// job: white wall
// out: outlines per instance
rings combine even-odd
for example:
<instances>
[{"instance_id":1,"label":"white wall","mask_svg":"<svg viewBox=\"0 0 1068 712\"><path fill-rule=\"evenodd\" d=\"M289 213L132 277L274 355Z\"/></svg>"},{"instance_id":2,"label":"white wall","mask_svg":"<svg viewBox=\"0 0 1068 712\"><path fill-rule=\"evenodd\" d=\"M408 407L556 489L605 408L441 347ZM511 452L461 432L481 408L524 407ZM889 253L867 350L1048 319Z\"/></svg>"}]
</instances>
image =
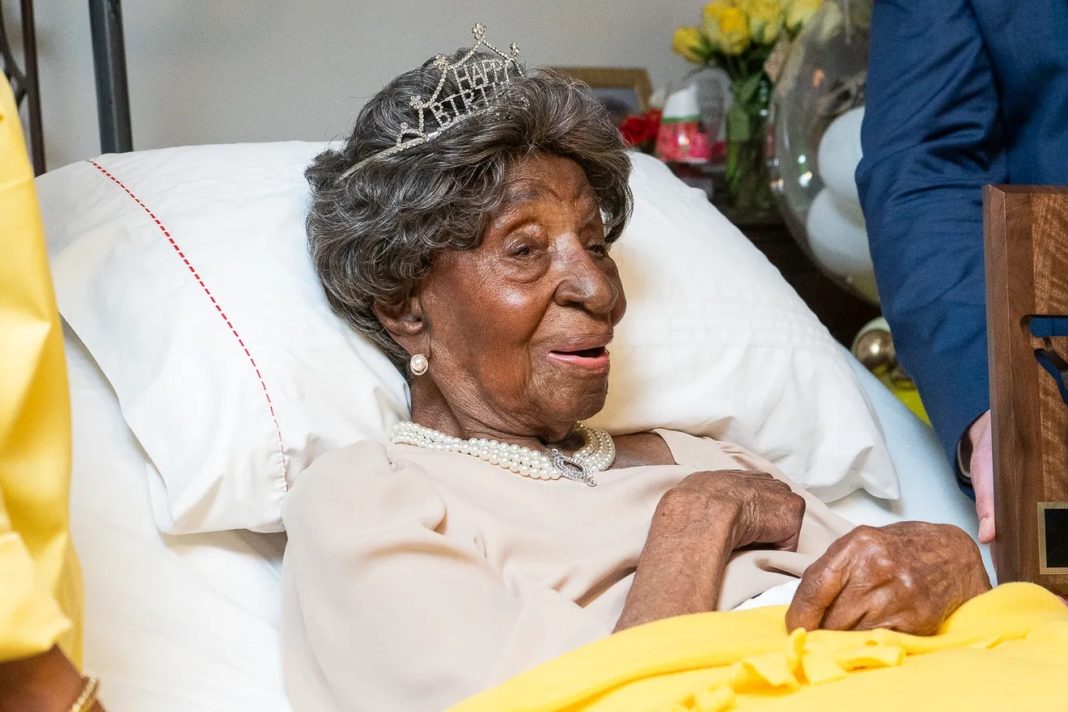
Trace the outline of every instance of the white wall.
<instances>
[{"instance_id":1,"label":"white wall","mask_svg":"<svg viewBox=\"0 0 1068 712\"><path fill-rule=\"evenodd\" d=\"M654 86L683 77L689 66L670 51L673 28L699 20L700 0L509 0L401 1L305 0L125 0L123 6L134 143L140 149L196 143L332 138L344 134L362 103L388 80L436 53L471 44L470 26L479 20L488 26L490 40L502 48L517 40L524 61L531 65L639 66L649 70ZM48 165L52 168L100 153L87 5L86 0L52 0L37 3L37 25ZM17 15L17 0L1 0L9 20Z\"/></svg>"}]
</instances>

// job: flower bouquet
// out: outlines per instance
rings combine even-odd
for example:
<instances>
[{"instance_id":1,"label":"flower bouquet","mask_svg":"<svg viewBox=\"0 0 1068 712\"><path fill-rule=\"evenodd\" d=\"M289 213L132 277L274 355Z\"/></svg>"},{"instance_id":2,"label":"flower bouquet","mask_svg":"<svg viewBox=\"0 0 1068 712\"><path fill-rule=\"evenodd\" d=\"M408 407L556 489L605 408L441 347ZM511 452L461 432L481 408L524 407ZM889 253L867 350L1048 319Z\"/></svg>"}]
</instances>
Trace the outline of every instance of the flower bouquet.
<instances>
[{"instance_id":1,"label":"flower bouquet","mask_svg":"<svg viewBox=\"0 0 1068 712\"><path fill-rule=\"evenodd\" d=\"M702 67L713 66L722 68L730 78L733 103L726 116L726 177L729 206L738 212L761 213L772 209L775 202L768 183L765 150L765 132L773 79L784 61L791 42L821 5L822 0L713 0L704 6L701 26L679 27L674 33L673 49L687 60Z\"/></svg>"},{"instance_id":2,"label":"flower bouquet","mask_svg":"<svg viewBox=\"0 0 1068 712\"><path fill-rule=\"evenodd\" d=\"M658 132L661 121L661 110L654 108L640 114L633 114L625 117L619 125L619 129L624 139L628 145L641 152L653 154Z\"/></svg>"}]
</instances>

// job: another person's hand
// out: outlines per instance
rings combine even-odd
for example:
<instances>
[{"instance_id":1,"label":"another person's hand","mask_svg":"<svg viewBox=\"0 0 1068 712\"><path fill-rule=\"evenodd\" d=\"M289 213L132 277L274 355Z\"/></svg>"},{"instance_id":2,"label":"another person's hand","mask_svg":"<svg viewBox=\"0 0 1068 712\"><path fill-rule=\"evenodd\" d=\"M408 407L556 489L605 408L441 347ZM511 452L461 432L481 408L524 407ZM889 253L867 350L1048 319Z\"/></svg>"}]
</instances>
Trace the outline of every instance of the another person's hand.
<instances>
[{"instance_id":1,"label":"another person's hand","mask_svg":"<svg viewBox=\"0 0 1068 712\"><path fill-rule=\"evenodd\" d=\"M982 543L987 544L993 541L996 533L995 525L992 446L991 412L987 410L969 427L968 435L971 445L971 450L969 466L971 481L975 494L976 511L979 519L978 539Z\"/></svg>"},{"instance_id":2,"label":"another person's hand","mask_svg":"<svg viewBox=\"0 0 1068 712\"><path fill-rule=\"evenodd\" d=\"M903 522L880 528L861 526L836 541L825 554L807 569L787 613L786 622L788 628L851 630L885 628L918 635L932 635L950 614L966 601L991 588L977 545L964 531L954 526L919 522Z\"/></svg>"},{"instance_id":3,"label":"another person's hand","mask_svg":"<svg viewBox=\"0 0 1068 712\"><path fill-rule=\"evenodd\" d=\"M38 712L68 712L85 687L87 681L57 646L44 653L30 657L0 663L0 712L24 712L31 710ZM98 701L88 708L92 712L105 712Z\"/></svg>"}]
</instances>

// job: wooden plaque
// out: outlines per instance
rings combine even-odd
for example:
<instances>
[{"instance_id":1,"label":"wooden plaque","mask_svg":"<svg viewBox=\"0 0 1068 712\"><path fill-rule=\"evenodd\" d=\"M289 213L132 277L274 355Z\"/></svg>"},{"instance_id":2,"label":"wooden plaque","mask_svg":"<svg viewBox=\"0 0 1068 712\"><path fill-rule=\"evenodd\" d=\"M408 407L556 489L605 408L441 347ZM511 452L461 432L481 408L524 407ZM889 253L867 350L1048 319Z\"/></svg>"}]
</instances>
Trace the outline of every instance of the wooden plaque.
<instances>
[{"instance_id":1,"label":"wooden plaque","mask_svg":"<svg viewBox=\"0 0 1068 712\"><path fill-rule=\"evenodd\" d=\"M1063 595L1068 595L1068 362L1068 188L988 186L984 193L987 302L997 537L992 551L999 581L1031 581Z\"/></svg>"}]
</instances>

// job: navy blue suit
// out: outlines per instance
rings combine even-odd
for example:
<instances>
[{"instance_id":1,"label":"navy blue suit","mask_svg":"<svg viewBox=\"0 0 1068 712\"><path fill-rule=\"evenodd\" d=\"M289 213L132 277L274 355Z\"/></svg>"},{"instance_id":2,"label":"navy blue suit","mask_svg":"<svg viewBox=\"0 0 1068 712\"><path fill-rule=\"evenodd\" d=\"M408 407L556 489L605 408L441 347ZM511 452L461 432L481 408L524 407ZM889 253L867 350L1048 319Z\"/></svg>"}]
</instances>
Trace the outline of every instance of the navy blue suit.
<instances>
[{"instance_id":1,"label":"navy blue suit","mask_svg":"<svg viewBox=\"0 0 1068 712\"><path fill-rule=\"evenodd\" d=\"M856 175L864 210L883 310L890 324L903 367L915 378L926 408L951 460L968 425L989 407L984 279L981 188L988 183L1068 184L1068 0L875 0L865 118L862 130L863 158Z\"/></svg>"}]
</instances>

